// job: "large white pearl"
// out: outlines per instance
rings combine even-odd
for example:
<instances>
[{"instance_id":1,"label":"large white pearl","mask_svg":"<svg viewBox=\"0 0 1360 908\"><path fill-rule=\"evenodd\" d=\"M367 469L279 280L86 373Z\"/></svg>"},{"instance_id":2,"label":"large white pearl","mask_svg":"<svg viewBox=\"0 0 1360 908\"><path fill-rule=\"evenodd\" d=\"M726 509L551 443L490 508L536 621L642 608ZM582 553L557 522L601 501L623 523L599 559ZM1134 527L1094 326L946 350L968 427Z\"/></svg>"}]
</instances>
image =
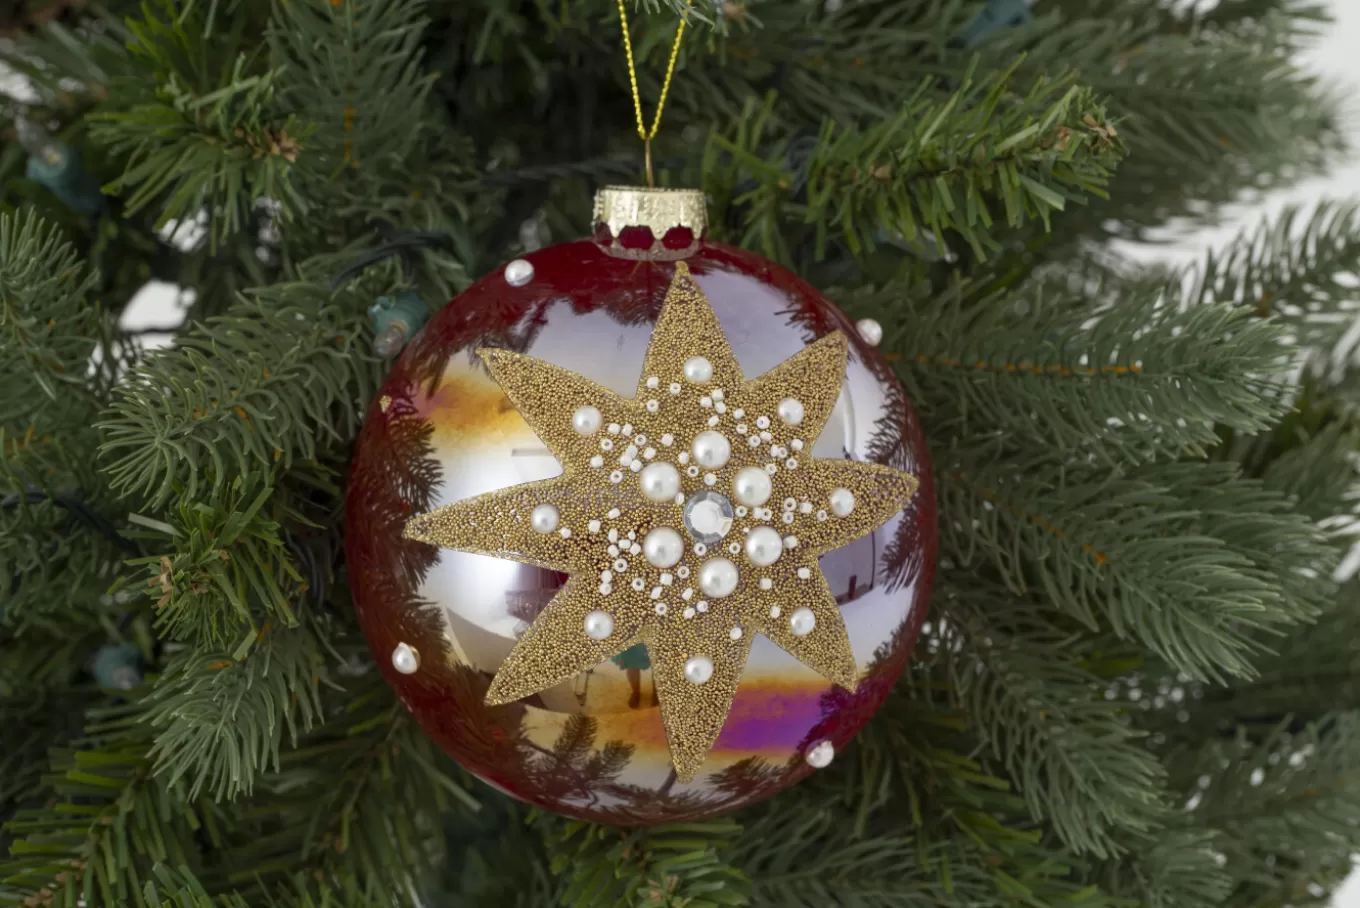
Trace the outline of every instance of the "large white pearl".
<instances>
[{"instance_id":1,"label":"large white pearl","mask_svg":"<svg viewBox=\"0 0 1360 908\"><path fill-rule=\"evenodd\" d=\"M836 488L830 493L829 502L832 513L839 517L846 517L852 513L856 503L854 494L847 488Z\"/></svg>"},{"instance_id":2,"label":"large white pearl","mask_svg":"<svg viewBox=\"0 0 1360 908\"><path fill-rule=\"evenodd\" d=\"M747 467L740 470L736 475L733 482L733 493L739 503L751 507L757 507L763 505L769 498L772 492L772 482L769 475L764 469L757 467Z\"/></svg>"},{"instance_id":3,"label":"large white pearl","mask_svg":"<svg viewBox=\"0 0 1360 908\"><path fill-rule=\"evenodd\" d=\"M670 567L678 563L684 555L685 549L684 541L676 530L666 527L659 527L650 531L644 539L642 548L644 556L651 565L661 568Z\"/></svg>"},{"instance_id":4,"label":"large white pearl","mask_svg":"<svg viewBox=\"0 0 1360 908\"><path fill-rule=\"evenodd\" d=\"M687 680L694 684L699 685L706 683L712 678L714 668L712 660L708 656L696 655L687 660L684 667L684 673Z\"/></svg>"},{"instance_id":5,"label":"large white pearl","mask_svg":"<svg viewBox=\"0 0 1360 908\"><path fill-rule=\"evenodd\" d=\"M705 384L712 380L713 370L711 362L702 356L696 356L686 361L683 367L683 371L687 380L696 384Z\"/></svg>"},{"instance_id":6,"label":"large white pearl","mask_svg":"<svg viewBox=\"0 0 1360 908\"><path fill-rule=\"evenodd\" d=\"M789 619L790 629L794 636L803 637L811 633L816 625L816 618L812 610L806 607L800 607L793 612Z\"/></svg>"},{"instance_id":7,"label":"large white pearl","mask_svg":"<svg viewBox=\"0 0 1360 908\"><path fill-rule=\"evenodd\" d=\"M589 637L596 640L603 640L611 636L614 630L614 620L610 614L601 610L594 610L586 614L583 624L585 633Z\"/></svg>"},{"instance_id":8,"label":"large white pearl","mask_svg":"<svg viewBox=\"0 0 1360 908\"><path fill-rule=\"evenodd\" d=\"M704 593L711 598L721 598L730 595L736 588L739 578L739 573L735 564L726 558L714 558L704 563L699 570L699 586Z\"/></svg>"},{"instance_id":9,"label":"large white pearl","mask_svg":"<svg viewBox=\"0 0 1360 908\"><path fill-rule=\"evenodd\" d=\"M692 447L693 454L698 464L707 469L713 469L720 468L727 464L731 455L731 445L728 439L719 432L709 430L701 433L695 438Z\"/></svg>"},{"instance_id":10,"label":"large white pearl","mask_svg":"<svg viewBox=\"0 0 1360 908\"><path fill-rule=\"evenodd\" d=\"M404 642L400 642L395 648L392 654L392 665L400 673L409 675L415 673L419 667L419 656L417 651Z\"/></svg>"},{"instance_id":11,"label":"large white pearl","mask_svg":"<svg viewBox=\"0 0 1360 908\"><path fill-rule=\"evenodd\" d=\"M558 527L560 516L558 509L552 504L542 504L534 508L531 514L531 524L536 531L543 534L551 533Z\"/></svg>"},{"instance_id":12,"label":"large white pearl","mask_svg":"<svg viewBox=\"0 0 1360 908\"><path fill-rule=\"evenodd\" d=\"M531 281L534 276L534 266L525 259L516 259L507 264L504 271L505 280L512 286L520 287Z\"/></svg>"},{"instance_id":13,"label":"large white pearl","mask_svg":"<svg viewBox=\"0 0 1360 908\"><path fill-rule=\"evenodd\" d=\"M777 413L782 422L791 426L796 426L802 423L805 415L804 405L798 400L793 398L785 398L778 404Z\"/></svg>"},{"instance_id":14,"label":"large white pearl","mask_svg":"<svg viewBox=\"0 0 1360 908\"><path fill-rule=\"evenodd\" d=\"M883 335L883 328L879 322L871 318L865 318L857 321L856 325L857 331L864 342L871 346L876 346L882 341Z\"/></svg>"},{"instance_id":15,"label":"large white pearl","mask_svg":"<svg viewBox=\"0 0 1360 908\"><path fill-rule=\"evenodd\" d=\"M747 535L745 543L745 551L751 562L758 566L767 566L776 562L782 554L784 549L782 538L778 532L772 528L762 526L753 530Z\"/></svg>"},{"instance_id":16,"label":"large white pearl","mask_svg":"<svg viewBox=\"0 0 1360 908\"><path fill-rule=\"evenodd\" d=\"M818 769L825 768L833 761L835 754L834 745L828 740L823 740L807 751L805 758L807 763L811 766Z\"/></svg>"},{"instance_id":17,"label":"large white pearl","mask_svg":"<svg viewBox=\"0 0 1360 908\"><path fill-rule=\"evenodd\" d=\"M573 415L573 426L576 432L582 435L591 435L598 432L602 424L602 414L595 406L585 406L576 410Z\"/></svg>"},{"instance_id":18,"label":"large white pearl","mask_svg":"<svg viewBox=\"0 0 1360 908\"><path fill-rule=\"evenodd\" d=\"M645 497L654 502L663 502L672 500L681 490L681 477L676 467L669 463L661 462L654 462L642 469L639 476L640 487Z\"/></svg>"}]
</instances>

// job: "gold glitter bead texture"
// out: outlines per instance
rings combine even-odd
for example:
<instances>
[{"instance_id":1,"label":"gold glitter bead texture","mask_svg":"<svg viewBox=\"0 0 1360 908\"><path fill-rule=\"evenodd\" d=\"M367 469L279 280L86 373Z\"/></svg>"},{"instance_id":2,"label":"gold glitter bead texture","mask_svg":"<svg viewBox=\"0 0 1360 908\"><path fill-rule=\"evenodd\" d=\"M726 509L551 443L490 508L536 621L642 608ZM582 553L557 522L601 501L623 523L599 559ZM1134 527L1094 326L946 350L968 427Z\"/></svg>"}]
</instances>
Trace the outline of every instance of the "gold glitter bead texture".
<instances>
[{"instance_id":1,"label":"gold glitter bead texture","mask_svg":"<svg viewBox=\"0 0 1360 908\"><path fill-rule=\"evenodd\" d=\"M648 648L673 764L679 779L689 780L705 760L724 723L757 630L827 678L853 690L857 667L837 604L818 565L818 556L872 532L899 511L918 489L916 477L878 464L812 458L811 449L837 402L846 372L847 342L839 332L827 335L755 380L747 382L713 312L683 261L679 263L655 326L634 399L626 399L570 371L530 357L499 349L482 350L483 358L515 407L564 467L561 476L459 501L411 519L404 535L443 547L520 561L571 574L569 583L534 621L503 662L486 696L489 704L508 703L558 684L642 641ZM695 494L708 491L734 500L737 473L755 467L770 477L771 493L764 505L740 508L723 538L701 546L686 529L684 505ZM642 492L642 470L655 463L674 465L681 487L672 499L654 501ZM651 564L643 547L648 532L673 528L685 543L678 563ZM736 586L726 595L706 595L700 582L705 562L725 557L737 566ZM773 528L785 545L773 562L758 566L745 555L746 535L762 527ZM584 632L585 617L598 610L613 618L613 633L599 641ZM558 526L548 533L534 529L532 511L545 503L558 509ZM685 663L696 656L712 660L713 674L700 684L686 677ZM572 414L591 406L601 413L599 431L581 433ZM816 622L805 635L794 634L789 618L802 607L811 610ZM854 496L851 510L832 507L833 492L843 505L846 489ZM761 533L762 557L768 560L770 532ZM705 369L684 368L698 356L709 362Z\"/></svg>"}]
</instances>

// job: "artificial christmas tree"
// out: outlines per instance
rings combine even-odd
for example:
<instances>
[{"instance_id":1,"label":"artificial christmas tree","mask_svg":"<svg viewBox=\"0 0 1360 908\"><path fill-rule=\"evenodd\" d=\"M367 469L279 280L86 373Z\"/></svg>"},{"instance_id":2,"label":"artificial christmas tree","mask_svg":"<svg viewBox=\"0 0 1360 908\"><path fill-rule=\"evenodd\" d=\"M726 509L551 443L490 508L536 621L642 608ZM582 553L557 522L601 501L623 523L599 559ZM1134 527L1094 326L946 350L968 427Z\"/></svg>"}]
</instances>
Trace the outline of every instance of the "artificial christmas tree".
<instances>
[{"instance_id":1,"label":"artificial christmas tree","mask_svg":"<svg viewBox=\"0 0 1360 908\"><path fill-rule=\"evenodd\" d=\"M1324 903L1360 841L1360 673L1353 652L1355 584L1335 572L1347 544L1358 432L1350 342L1360 223L1349 206L1282 218L1186 274L1137 269L1108 246L1320 168L1338 148L1333 99L1291 63L1321 18L1301 0L1223 0L1211 7L1154 0L1041 0L1022 16L1009 4L928 0L628 4L640 97L659 99L681 16L688 16L661 128L639 145L616 0L556 3L410 0L10 3L0 38L13 81L0 160L0 561L9 581L1 603L0 904L77 906L434 905L1276 906ZM359 627L344 500L358 438L395 353L445 302L506 263L591 233L594 190L646 176L704 190L712 240L776 261L872 330L919 420L938 495L939 562L927 620L903 674L878 710L832 701L861 732L801 783L724 817L639 829L565 819L506 797L449 761L383 680ZM192 299L172 348L147 352L118 317L147 280L172 281ZM590 715L565 725L535 770L565 787L596 784L613 770ZM644 648L613 656L620 692L649 713L654 664ZM408 494L439 479L400 449L429 443L418 428L389 438ZM475 728L490 739L518 734L518 717ZM428 653L412 653L382 669L427 666Z\"/></svg>"}]
</instances>

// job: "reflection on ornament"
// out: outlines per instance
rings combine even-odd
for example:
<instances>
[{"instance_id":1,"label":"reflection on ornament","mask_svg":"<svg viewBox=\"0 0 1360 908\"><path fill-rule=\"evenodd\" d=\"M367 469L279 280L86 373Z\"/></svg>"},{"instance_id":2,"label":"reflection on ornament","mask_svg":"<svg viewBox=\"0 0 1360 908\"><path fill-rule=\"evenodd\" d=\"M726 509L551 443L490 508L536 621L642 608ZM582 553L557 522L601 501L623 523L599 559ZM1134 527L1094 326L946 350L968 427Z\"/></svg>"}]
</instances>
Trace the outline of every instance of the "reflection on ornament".
<instances>
[{"instance_id":1,"label":"reflection on ornament","mask_svg":"<svg viewBox=\"0 0 1360 908\"><path fill-rule=\"evenodd\" d=\"M827 678L852 691L857 684L857 667L836 600L820 570L819 557L871 532L901 510L917 489L916 477L878 463L811 458L777 460L804 439L815 440L826 426L845 380L849 344L841 333L829 333L762 376L746 379L706 299L683 262L678 262L637 381L637 397L626 399L564 368L505 349L483 349L481 358L520 414L562 465L562 475L447 504L409 520L404 536L452 549L529 562L589 580L567 584L505 657L485 696L487 704L503 704L537 694L603 662L645 638L676 776L690 780L713 746L733 700L753 635L732 628L757 630ZM778 521L794 533L769 528L770 507L738 519L719 487L763 501L776 495L784 505ZM591 533L541 533L528 517L541 504L557 508L563 528L589 526ZM836 522L817 522L798 502L826 501L837 510L837 489L849 495L850 509ZM809 618L780 622L755 582L760 567L774 597ZM755 414L755 445L733 447L727 433L749 414ZM613 625L606 639L581 632L594 612L606 612ZM674 580L682 568L692 572L701 598L692 606ZM717 541L740 528L742 535L717 548ZM646 475L625 484L623 468ZM681 525L697 540L687 552ZM705 558L710 546L733 556ZM681 383L680 394L657 393ZM785 533L798 539L796 548L786 544ZM648 439L671 439L657 449Z\"/></svg>"}]
</instances>

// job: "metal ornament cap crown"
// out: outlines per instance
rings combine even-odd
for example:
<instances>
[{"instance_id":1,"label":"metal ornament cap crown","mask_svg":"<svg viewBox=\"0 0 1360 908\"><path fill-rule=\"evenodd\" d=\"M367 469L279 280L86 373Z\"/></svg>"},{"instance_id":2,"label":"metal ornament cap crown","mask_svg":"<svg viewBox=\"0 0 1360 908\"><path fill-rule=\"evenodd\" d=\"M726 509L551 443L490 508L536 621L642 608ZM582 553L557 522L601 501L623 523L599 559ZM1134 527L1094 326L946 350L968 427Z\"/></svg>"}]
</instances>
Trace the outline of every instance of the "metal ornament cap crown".
<instances>
[{"instance_id":1,"label":"metal ornament cap crown","mask_svg":"<svg viewBox=\"0 0 1360 908\"><path fill-rule=\"evenodd\" d=\"M606 252L615 257L648 261L672 261L686 258L697 252L707 227L706 200L703 191L686 189L664 189L624 186L606 186L597 191L595 197L593 223L597 242Z\"/></svg>"}]
</instances>

